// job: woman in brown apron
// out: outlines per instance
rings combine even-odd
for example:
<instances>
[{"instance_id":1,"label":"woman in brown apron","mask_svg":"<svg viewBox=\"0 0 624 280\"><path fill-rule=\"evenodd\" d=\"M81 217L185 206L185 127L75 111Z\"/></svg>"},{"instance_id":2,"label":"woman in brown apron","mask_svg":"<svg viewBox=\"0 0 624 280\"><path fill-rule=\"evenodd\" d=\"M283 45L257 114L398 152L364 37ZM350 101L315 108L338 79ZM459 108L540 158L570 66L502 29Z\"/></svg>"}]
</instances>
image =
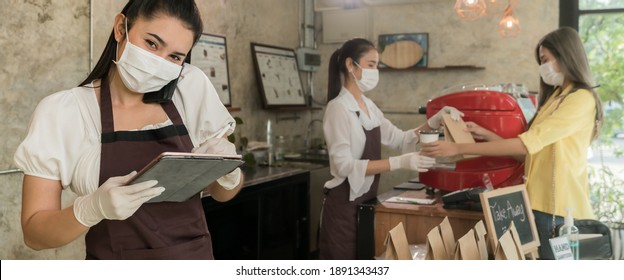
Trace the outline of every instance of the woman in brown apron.
<instances>
[{"instance_id":1,"label":"woman in brown apron","mask_svg":"<svg viewBox=\"0 0 624 280\"><path fill-rule=\"evenodd\" d=\"M233 119L219 100L212 84L198 68L183 62L202 32L202 22L194 0L130 0L115 20L114 30L100 59L94 69L80 87L54 94L42 101L35 112L28 135L16 152L15 161L25 172L23 188L23 219L24 239L27 245L36 249L60 247L80 237L86 230L86 259L213 259L212 245L199 195L184 202L143 203L162 192L162 187L153 188L155 181L129 185L125 183L132 175L131 171L139 170L162 152L222 151L232 152L231 142L213 141L233 131ZM242 184L240 169L223 177L209 187L215 199L219 200L235 194ZM79 195L73 206L61 209L60 194L64 187L69 187Z\"/></svg>"},{"instance_id":2,"label":"woman in brown apron","mask_svg":"<svg viewBox=\"0 0 624 280\"><path fill-rule=\"evenodd\" d=\"M372 90L378 82L378 67L379 55L373 44L367 40L358 38L345 42L341 48L334 52L330 60L328 90L328 103L324 118L324 133L330 157L330 167L333 178L326 183L323 190L325 194L321 218L319 249L319 259L356 259L356 210L358 204L376 197L378 188L380 173L401 169L405 169L424 172L433 165L434 159L422 156L413 151L418 140L416 131L422 129L438 129L441 113L434 116L426 123L415 129L404 131L397 128L388 120L374 103L362 93ZM381 144L403 151L402 155L381 160ZM450 107L445 109L448 113L462 114L455 109Z\"/></svg>"},{"instance_id":3,"label":"woman in brown apron","mask_svg":"<svg viewBox=\"0 0 624 280\"><path fill-rule=\"evenodd\" d=\"M211 241L199 195L185 202L172 202L150 203L142 205L132 216L125 220L104 220L90 228L86 236L87 258L102 259L213 259ZM174 124L153 130L135 131L114 131L113 112L111 104L108 83L104 81L101 88L101 100L102 144L99 183L103 184L110 177L125 175L132 170L139 170L162 152L191 152L193 147L187 131L177 110L172 102L161 103L163 108Z\"/></svg>"}]
</instances>

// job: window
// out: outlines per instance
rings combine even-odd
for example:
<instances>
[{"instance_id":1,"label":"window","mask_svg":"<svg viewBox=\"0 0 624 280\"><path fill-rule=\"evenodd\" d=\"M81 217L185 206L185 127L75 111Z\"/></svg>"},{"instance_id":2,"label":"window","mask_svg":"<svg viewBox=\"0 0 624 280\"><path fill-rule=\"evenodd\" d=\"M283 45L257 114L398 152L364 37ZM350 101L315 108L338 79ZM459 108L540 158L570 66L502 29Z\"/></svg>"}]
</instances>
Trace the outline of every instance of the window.
<instances>
[{"instance_id":1,"label":"window","mask_svg":"<svg viewBox=\"0 0 624 280\"><path fill-rule=\"evenodd\" d=\"M560 26L570 26L578 30L584 43L595 82L599 87L597 91L601 99L605 113L605 117L600 137L592 145L593 152L589 161L591 167L590 184L593 206L599 219L608 222L622 223L624 207L624 121L624 76L624 0L560 0Z\"/></svg>"}]
</instances>

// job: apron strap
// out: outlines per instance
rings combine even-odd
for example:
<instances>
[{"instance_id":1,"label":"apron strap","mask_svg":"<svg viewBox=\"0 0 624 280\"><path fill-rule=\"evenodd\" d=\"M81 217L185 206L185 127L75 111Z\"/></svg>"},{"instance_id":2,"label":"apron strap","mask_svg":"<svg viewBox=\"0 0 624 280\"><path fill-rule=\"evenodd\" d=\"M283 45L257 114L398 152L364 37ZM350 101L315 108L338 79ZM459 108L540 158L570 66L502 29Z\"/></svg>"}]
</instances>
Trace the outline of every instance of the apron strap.
<instances>
[{"instance_id":1,"label":"apron strap","mask_svg":"<svg viewBox=\"0 0 624 280\"><path fill-rule=\"evenodd\" d=\"M100 102L100 111L102 130L102 134L112 132L114 131L114 126L111 100L109 84L107 80L104 77L101 81Z\"/></svg>"}]
</instances>

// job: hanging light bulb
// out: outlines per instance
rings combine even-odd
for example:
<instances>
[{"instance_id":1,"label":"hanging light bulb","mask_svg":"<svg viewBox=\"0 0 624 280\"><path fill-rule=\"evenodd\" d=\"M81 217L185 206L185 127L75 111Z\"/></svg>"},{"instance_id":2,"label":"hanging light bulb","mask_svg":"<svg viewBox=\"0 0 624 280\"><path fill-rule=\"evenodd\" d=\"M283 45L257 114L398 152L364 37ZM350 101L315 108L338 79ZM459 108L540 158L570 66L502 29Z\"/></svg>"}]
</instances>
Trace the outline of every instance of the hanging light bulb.
<instances>
[{"instance_id":1,"label":"hanging light bulb","mask_svg":"<svg viewBox=\"0 0 624 280\"><path fill-rule=\"evenodd\" d=\"M485 15L486 9L486 5L484 0L457 0L454 8L456 13L460 19L465 20L474 20L479 18Z\"/></svg>"},{"instance_id":2,"label":"hanging light bulb","mask_svg":"<svg viewBox=\"0 0 624 280\"><path fill-rule=\"evenodd\" d=\"M515 15L513 11L514 1L507 6L507 7L503 13L501 20L499 23L499 33L501 37L513 37L519 34L521 31L519 20Z\"/></svg>"}]
</instances>

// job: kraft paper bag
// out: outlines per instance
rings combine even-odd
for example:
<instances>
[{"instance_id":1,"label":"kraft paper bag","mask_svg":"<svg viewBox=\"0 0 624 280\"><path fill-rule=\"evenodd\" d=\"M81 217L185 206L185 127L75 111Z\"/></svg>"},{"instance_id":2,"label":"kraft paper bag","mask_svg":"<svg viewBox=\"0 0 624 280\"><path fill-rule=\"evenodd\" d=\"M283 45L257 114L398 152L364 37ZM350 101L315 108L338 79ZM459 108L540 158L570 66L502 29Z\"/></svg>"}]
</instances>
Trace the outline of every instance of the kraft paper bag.
<instances>
[{"instance_id":1,"label":"kraft paper bag","mask_svg":"<svg viewBox=\"0 0 624 280\"><path fill-rule=\"evenodd\" d=\"M385 260L411 260L412 258L410 252L406 235L402 222L400 223L388 232L384 243L386 247L385 256Z\"/></svg>"},{"instance_id":2,"label":"kraft paper bag","mask_svg":"<svg viewBox=\"0 0 624 280\"><path fill-rule=\"evenodd\" d=\"M445 248L448 255L449 259L453 259L456 248L457 243L455 239L453 231L449 220L446 216L443 221L440 223L439 227L442 239L444 243Z\"/></svg>"},{"instance_id":3,"label":"kraft paper bag","mask_svg":"<svg viewBox=\"0 0 624 280\"><path fill-rule=\"evenodd\" d=\"M427 243L426 241L427 252L425 258L427 260L448 260L449 258L441 235L439 226L432 228L427 235Z\"/></svg>"},{"instance_id":4,"label":"kraft paper bag","mask_svg":"<svg viewBox=\"0 0 624 280\"><path fill-rule=\"evenodd\" d=\"M521 243L515 226L512 221L509 229L499 238L497 247L495 253L495 260L523 260L525 259Z\"/></svg>"},{"instance_id":5,"label":"kraft paper bag","mask_svg":"<svg viewBox=\"0 0 624 280\"><path fill-rule=\"evenodd\" d=\"M525 260L525 253L523 249L520 237L514 224L512 220L510 227L511 234L513 239L516 251L516 253L519 257L520 260Z\"/></svg>"},{"instance_id":6,"label":"kraft paper bag","mask_svg":"<svg viewBox=\"0 0 624 280\"><path fill-rule=\"evenodd\" d=\"M479 250L475 236L474 229L470 229L467 233L458 240L457 248L454 259L459 260L479 260L481 259Z\"/></svg>"},{"instance_id":7,"label":"kraft paper bag","mask_svg":"<svg viewBox=\"0 0 624 280\"><path fill-rule=\"evenodd\" d=\"M489 254L490 251L491 253L491 248L488 248L490 243L488 242L487 241L487 233L483 220L480 220L474 227L474 232L479 252L480 258L482 260L488 260Z\"/></svg>"},{"instance_id":8,"label":"kraft paper bag","mask_svg":"<svg viewBox=\"0 0 624 280\"><path fill-rule=\"evenodd\" d=\"M452 120L451 115L446 113L443 114L444 132L445 141L449 141L455 143L475 143L473 136L465 130L466 126L465 122L461 118L456 121ZM451 163L467 159L479 157L475 155L455 155L457 156L450 157L438 158L437 161L444 163Z\"/></svg>"}]
</instances>

